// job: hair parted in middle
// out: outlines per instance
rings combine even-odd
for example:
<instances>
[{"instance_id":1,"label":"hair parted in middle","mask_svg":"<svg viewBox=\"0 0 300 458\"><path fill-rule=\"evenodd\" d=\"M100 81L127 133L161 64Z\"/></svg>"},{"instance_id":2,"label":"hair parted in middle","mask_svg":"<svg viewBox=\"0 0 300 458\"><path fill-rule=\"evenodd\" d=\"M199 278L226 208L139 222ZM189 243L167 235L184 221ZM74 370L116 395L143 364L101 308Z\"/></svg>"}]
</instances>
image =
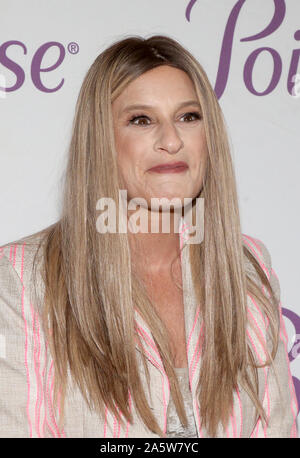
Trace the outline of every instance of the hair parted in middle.
<instances>
[{"instance_id":1,"label":"hair parted in middle","mask_svg":"<svg viewBox=\"0 0 300 458\"><path fill-rule=\"evenodd\" d=\"M135 319L135 310L141 315L151 330L169 380L172 397L182 425L188 425L181 393L173 366L173 356L170 348L167 330L150 300L143 285L133 271L127 234L99 234L96 229L96 202L101 196L110 197L119 205L119 191L122 187L115 150L112 111L112 103L129 83L148 71L162 65L167 65L183 70L192 80L201 106L208 151L208 156L203 186L198 197L204 197L205 213L204 238L201 244L189 244L192 276L203 322L200 377L197 389L202 425L212 437L216 435L219 422L226 427L232 411L233 393L238 381L246 389L256 408L256 412L266 421L266 417L258 395L257 370L258 364L246 336L247 312L247 293L251 293L269 320L273 345L272 359L277 349L278 339L278 321L277 300L266 277L259 264L243 244L235 179L224 118L214 91L202 66L178 41L164 35L155 35L148 38L130 36L116 42L99 54L87 72L80 91L76 106L64 183L61 217L56 223L41 231L43 255L42 269L45 291L42 324L49 343L55 369L54 400L61 394L60 428L64 421L64 402L68 387L68 371L80 389L88 405L104 416L106 405L119 421L133 421L131 401L147 428L162 437L164 433L148 403L141 377L141 359L150 391L150 378L144 354L136 351L135 343L140 341ZM270 293L269 298L246 271L246 261L252 265L261 281Z\"/></svg>"}]
</instances>

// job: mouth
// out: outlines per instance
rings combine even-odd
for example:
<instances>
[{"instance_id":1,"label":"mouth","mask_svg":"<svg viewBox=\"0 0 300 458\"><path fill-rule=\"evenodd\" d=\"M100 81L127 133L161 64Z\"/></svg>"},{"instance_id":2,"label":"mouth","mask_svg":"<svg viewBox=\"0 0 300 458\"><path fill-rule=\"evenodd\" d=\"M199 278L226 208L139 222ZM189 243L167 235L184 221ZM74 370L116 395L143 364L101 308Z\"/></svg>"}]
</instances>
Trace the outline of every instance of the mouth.
<instances>
[{"instance_id":1,"label":"mouth","mask_svg":"<svg viewBox=\"0 0 300 458\"><path fill-rule=\"evenodd\" d=\"M160 173L181 173L187 170L188 166L186 162L180 162L165 164L160 164L156 166L151 168L148 170L149 172Z\"/></svg>"}]
</instances>

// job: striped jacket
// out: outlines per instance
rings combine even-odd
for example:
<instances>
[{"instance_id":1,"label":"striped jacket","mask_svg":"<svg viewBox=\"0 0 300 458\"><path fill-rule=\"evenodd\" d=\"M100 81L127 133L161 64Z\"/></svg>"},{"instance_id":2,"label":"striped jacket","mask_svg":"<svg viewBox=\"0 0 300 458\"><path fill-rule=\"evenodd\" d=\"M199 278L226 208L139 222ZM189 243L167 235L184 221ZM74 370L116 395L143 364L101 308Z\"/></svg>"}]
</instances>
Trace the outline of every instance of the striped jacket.
<instances>
[{"instance_id":1,"label":"striped jacket","mask_svg":"<svg viewBox=\"0 0 300 458\"><path fill-rule=\"evenodd\" d=\"M60 430L53 406L53 394L54 368L48 345L43 336L39 314L40 298L31 298L31 268L39 235L35 234L0 247L0 437L66 437L129 438L134 437L155 438L159 437L147 429L138 416L129 393L129 403L134 415L134 422L123 427L107 408L104 419L89 409L78 388L70 384L65 407L66 421L64 429ZM259 387L259 395L268 418L268 425L264 427L260 419L255 424L255 408L250 398L240 385L234 393L234 403L229 423L224 430L220 423L217 433L217 437L297 437L297 422L298 406L289 364L287 349L288 339L280 306L280 339L275 361L278 383L274 371L269 366L258 369ZM203 329L199 306L196 300L191 277L187 239L188 235L183 226L180 235L183 291L185 326L190 389L192 394L194 415L199 438L209 436L201 421L199 405L195 394L201 365L201 333ZM162 430L166 433L167 421L167 409L170 396L169 382L161 359L150 330L136 310L135 317L143 346L143 350L136 344L136 357L141 358L141 350L145 353L151 377L150 393L147 389L146 378L140 373L145 386L146 396ZM248 295L248 317L247 336L258 361L263 362L265 355L260 341L266 341L266 322L254 299ZM269 279L277 297L281 297L278 279L272 267L269 253L263 243L247 235L243 235L243 242L255 256ZM40 289L42 295L43 286L41 282Z\"/></svg>"}]
</instances>

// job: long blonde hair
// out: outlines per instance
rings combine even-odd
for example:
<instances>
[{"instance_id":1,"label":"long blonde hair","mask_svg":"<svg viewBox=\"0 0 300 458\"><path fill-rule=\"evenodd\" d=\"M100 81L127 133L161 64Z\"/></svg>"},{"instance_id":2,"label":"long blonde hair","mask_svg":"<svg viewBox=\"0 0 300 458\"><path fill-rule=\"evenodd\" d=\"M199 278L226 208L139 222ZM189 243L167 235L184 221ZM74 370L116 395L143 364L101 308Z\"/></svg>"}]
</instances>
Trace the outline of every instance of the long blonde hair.
<instances>
[{"instance_id":1,"label":"long blonde hair","mask_svg":"<svg viewBox=\"0 0 300 458\"><path fill-rule=\"evenodd\" d=\"M277 351L278 339L278 320L275 298L270 285L261 267L242 242L236 185L224 119L217 99L204 70L197 60L175 40L165 36L153 36L147 39L136 36L131 36L117 42L98 55L86 74L77 101L64 184L61 219L43 231L43 267L42 272L45 289L42 317L43 330L49 343L55 370L54 399L61 395L60 427L64 421L64 404L68 386L68 368L89 406L103 416L105 404L119 420L133 421L128 399L130 391L141 419L152 432L164 436L147 401L136 357L135 343L139 336L135 328L134 309L139 312L150 328L160 353L170 384L171 393L181 422L186 426L187 420L181 394L173 367L173 360L165 326L155 310L142 284L133 272L127 234L106 234L102 237L96 230L96 203L100 196L110 197L119 204L120 179L115 154L111 104L129 83L147 71L161 65L169 65L185 71L193 81L202 111L208 150L208 157L204 181L200 196L204 197L205 209L204 241L189 246L193 281L198 297L205 330L203 340L201 369L197 393L199 400L202 425L206 427L210 436L215 437L219 421L226 427L232 409L233 395L238 379L248 392L258 412L266 422L266 416L258 396L257 366L246 338L247 310L247 291L255 297L269 319L273 344L272 359ZM246 256L271 295L269 300L259 287L245 272ZM149 388L151 382L144 354L142 359ZM249 365L254 378L249 377L247 369Z\"/></svg>"}]
</instances>

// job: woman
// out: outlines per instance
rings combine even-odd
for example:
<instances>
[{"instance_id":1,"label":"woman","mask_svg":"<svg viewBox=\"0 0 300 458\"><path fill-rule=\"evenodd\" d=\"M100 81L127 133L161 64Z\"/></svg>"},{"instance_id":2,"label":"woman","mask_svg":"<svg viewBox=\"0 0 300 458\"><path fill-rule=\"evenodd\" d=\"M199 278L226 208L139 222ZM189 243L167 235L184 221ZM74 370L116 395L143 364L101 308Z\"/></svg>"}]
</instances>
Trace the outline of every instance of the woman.
<instances>
[{"instance_id":1,"label":"woman","mask_svg":"<svg viewBox=\"0 0 300 458\"><path fill-rule=\"evenodd\" d=\"M1 399L0 436L53 437L297 437L296 419L298 407L288 361L285 328L281 313L279 284L271 265L270 255L262 242L241 233L235 180L222 112L205 72L195 58L177 42L165 36L154 36L147 39L130 37L115 43L98 56L86 74L77 102L65 181L61 219L41 232L2 247L0 265L1 296L0 321L7 351L0 361ZM130 230L105 232L99 212L105 209L98 202L103 196L116 204L122 218L125 203L140 202L139 217L147 231ZM169 232L148 231L156 215L161 222L165 210L150 207L151 198L179 199L169 213L172 224ZM199 243L192 240L192 222L201 214L196 202L204 201L204 235ZM127 205L128 230L134 225L134 206ZM127 190L127 201L120 199L119 190Z\"/></svg>"}]
</instances>

